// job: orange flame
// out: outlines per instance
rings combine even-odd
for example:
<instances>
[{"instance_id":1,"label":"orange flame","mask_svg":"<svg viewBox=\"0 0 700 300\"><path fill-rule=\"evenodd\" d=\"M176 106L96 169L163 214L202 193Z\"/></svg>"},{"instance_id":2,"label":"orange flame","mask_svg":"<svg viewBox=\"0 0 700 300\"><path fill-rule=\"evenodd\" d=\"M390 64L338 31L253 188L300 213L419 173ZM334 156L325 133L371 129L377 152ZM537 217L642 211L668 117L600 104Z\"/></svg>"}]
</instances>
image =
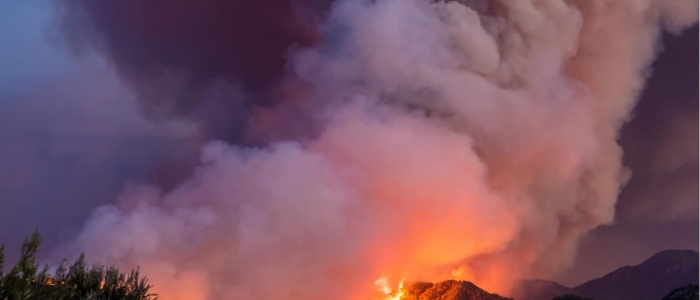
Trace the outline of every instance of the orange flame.
<instances>
[{"instance_id":1,"label":"orange flame","mask_svg":"<svg viewBox=\"0 0 700 300\"><path fill-rule=\"evenodd\" d=\"M390 286L389 281L387 277L381 277L375 281L375 286L377 286L386 297L382 300L400 300L404 293L403 286L404 286L405 278L401 280L396 291L394 291Z\"/></svg>"}]
</instances>

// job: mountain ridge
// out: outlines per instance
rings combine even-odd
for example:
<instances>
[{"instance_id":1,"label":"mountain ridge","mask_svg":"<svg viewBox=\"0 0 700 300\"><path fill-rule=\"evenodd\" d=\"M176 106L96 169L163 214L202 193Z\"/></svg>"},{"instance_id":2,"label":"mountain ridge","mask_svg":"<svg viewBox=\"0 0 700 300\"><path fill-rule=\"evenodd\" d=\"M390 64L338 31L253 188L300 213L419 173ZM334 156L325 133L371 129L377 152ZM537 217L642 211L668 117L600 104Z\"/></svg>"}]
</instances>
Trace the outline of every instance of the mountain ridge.
<instances>
[{"instance_id":1,"label":"mountain ridge","mask_svg":"<svg viewBox=\"0 0 700 300\"><path fill-rule=\"evenodd\" d=\"M692 284L698 284L698 251L683 249L672 249L658 252L642 262L636 265L623 266L601 277L592 279L573 288L565 286L553 281L541 280L525 280L514 290L513 294L516 300L547 300L566 294L572 294L592 298L596 300L658 300L677 288Z\"/></svg>"},{"instance_id":2,"label":"mountain ridge","mask_svg":"<svg viewBox=\"0 0 700 300\"><path fill-rule=\"evenodd\" d=\"M596 300L653 300L668 299L681 300L698 298L668 298L674 295L690 296L697 295L698 273L698 252L691 250L664 250L653 255L639 264L621 267L601 277L592 279L573 288L565 286L554 281L544 280L523 280L512 292L510 298L490 293L467 281L449 280L435 283L419 282L408 284L404 289L402 300L551 300L561 296L574 295L582 297L563 297L558 299L581 299L588 298ZM688 287L695 287L694 293Z\"/></svg>"}]
</instances>

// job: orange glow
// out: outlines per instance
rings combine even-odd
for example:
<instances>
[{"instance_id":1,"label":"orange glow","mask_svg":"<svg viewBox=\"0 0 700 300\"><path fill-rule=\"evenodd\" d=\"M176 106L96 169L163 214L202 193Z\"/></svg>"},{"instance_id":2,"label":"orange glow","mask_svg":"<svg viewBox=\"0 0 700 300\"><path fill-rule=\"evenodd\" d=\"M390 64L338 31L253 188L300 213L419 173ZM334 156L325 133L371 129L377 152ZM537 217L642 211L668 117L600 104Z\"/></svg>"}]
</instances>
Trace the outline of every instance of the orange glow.
<instances>
[{"instance_id":1,"label":"orange glow","mask_svg":"<svg viewBox=\"0 0 700 300\"><path fill-rule=\"evenodd\" d=\"M354 169L362 171L363 176L348 178L352 186L358 187L373 209L369 218L376 220L374 238L364 249L366 262L383 278L376 282L384 291L395 291L388 282L406 277L410 281L422 281L437 282L454 278L453 270L461 268L460 279L501 292L507 289L508 279L492 278L493 270L481 268L475 269L466 263L480 256L493 254L505 250L509 241L516 235L518 230L516 216L506 205L508 201L480 183L486 178L483 167L474 153L470 142L457 136L443 135L431 128L401 118L394 129L389 123L380 126L352 121L332 128L333 133L322 137L314 150L322 153L340 169ZM372 140L368 144L347 145L344 140ZM414 135L431 138L417 145ZM389 156L366 155L369 153L394 153ZM395 153L391 149L412 149ZM438 162L433 157L441 157ZM396 296L385 292L386 296Z\"/></svg>"},{"instance_id":2,"label":"orange glow","mask_svg":"<svg viewBox=\"0 0 700 300\"><path fill-rule=\"evenodd\" d=\"M398 285L398 286L395 292L390 286L388 278L383 277L375 281L375 286L377 286L385 296L384 300L400 300L404 293L403 289L405 278L402 279Z\"/></svg>"}]
</instances>

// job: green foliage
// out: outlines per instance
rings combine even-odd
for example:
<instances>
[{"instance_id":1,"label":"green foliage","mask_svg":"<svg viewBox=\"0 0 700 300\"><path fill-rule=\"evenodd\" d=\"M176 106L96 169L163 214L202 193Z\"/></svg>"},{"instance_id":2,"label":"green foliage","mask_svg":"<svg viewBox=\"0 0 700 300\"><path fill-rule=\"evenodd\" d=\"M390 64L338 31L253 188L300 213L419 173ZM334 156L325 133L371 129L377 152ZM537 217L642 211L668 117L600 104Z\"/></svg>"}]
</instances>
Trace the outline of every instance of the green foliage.
<instances>
[{"instance_id":1,"label":"green foliage","mask_svg":"<svg viewBox=\"0 0 700 300\"><path fill-rule=\"evenodd\" d=\"M40 235L36 231L30 239L26 240L22 246L20 258L14 267L7 273L3 273L4 253L4 245L0 245L0 300L157 300L157 295L149 293L151 287L145 277L140 277L139 269L126 273L122 273L114 266L107 267L97 264L88 267L83 254L67 269L65 260L57 269L53 276L48 275L48 265L40 269L35 257L41 242Z\"/></svg>"}]
</instances>

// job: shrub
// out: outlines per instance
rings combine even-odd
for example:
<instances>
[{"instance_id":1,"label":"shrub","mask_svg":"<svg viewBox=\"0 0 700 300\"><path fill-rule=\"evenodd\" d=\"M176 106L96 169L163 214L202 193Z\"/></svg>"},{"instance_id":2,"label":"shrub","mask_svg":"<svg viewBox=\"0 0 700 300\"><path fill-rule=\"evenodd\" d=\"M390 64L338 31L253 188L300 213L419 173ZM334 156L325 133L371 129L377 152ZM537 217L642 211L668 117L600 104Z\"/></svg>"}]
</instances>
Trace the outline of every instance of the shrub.
<instances>
[{"instance_id":1,"label":"shrub","mask_svg":"<svg viewBox=\"0 0 700 300\"><path fill-rule=\"evenodd\" d=\"M53 275L49 276L47 264L40 270L36 258L36 254L41 242L40 234L36 231L29 240L25 240L21 249L20 258L7 274L3 272L4 254L4 245L0 245L0 300L157 300L157 295L148 292L152 286L148 284L147 278L141 277L138 269L125 273L120 272L115 266L106 267L100 264L87 265L83 254L71 265L67 269L65 259Z\"/></svg>"}]
</instances>

